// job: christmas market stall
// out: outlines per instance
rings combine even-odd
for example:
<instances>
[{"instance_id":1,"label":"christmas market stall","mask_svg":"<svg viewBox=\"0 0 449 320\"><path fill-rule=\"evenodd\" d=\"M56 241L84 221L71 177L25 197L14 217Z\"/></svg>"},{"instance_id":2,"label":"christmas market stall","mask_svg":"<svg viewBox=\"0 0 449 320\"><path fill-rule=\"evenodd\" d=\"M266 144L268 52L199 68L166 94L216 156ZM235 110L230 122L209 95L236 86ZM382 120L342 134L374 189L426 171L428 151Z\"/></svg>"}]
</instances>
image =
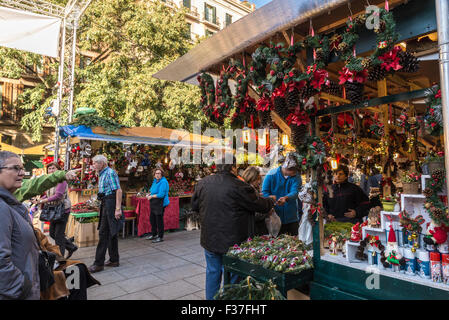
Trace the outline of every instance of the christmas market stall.
<instances>
[{"instance_id":1,"label":"christmas market stall","mask_svg":"<svg viewBox=\"0 0 449 320\"><path fill-rule=\"evenodd\" d=\"M298 238L270 235L254 238L230 248L224 260L225 272L230 271L264 282L272 280L284 295L289 286L287 278L291 273L303 275L313 269L313 274L294 285L310 283L310 299L449 299L449 219L447 202L449 135L448 107L449 87L449 62L445 54L449 42L448 1L391 0L363 1L330 0L326 1L278 0L273 1L217 33L153 76L161 79L199 84L202 92L201 109L220 126L229 118L233 128L243 128L249 125L257 131L260 143L264 130L277 129L287 135L305 182L299 196L304 206ZM330 213L334 190L333 173L341 164L350 168L349 180L366 200L360 209L347 208L350 219L335 220ZM309 244L313 244L313 251L308 251Z\"/></svg>"},{"instance_id":2,"label":"christmas market stall","mask_svg":"<svg viewBox=\"0 0 449 320\"><path fill-rule=\"evenodd\" d=\"M71 147L70 154L70 169L81 168L77 180L70 182L69 196L73 206L70 220L67 227L67 236L73 236L78 244L87 243L92 246L98 238L96 228L88 228L93 231L82 236L77 231L82 223L96 223L98 219L98 203L95 198L98 191L98 177L92 166L92 158L98 154L103 154L109 159L109 166L115 169L118 173L124 197L124 210L126 225L131 225L126 229L132 233L136 230L138 236L143 236L151 232L151 226L149 220L150 210L149 201L146 197L149 192L153 179L153 172L155 168L163 169L170 186L169 197L170 203L165 210L164 219L164 230L173 230L184 229L187 219L188 223L187 229L197 228L197 217L190 212L190 199L195 181L206 175L210 174L210 168L206 166L185 164L170 158L170 153L174 147L179 149L188 148L188 153L205 146L218 146L213 138L194 135L184 132L159 127L153 128L130 128L104 126L89 127L90 123L80 121L60 128L60 133L63 138L70 136ZM80 236L84 240L77 240ZM111 120L106 124L111 125ZM80 110L86 112L85 108Z\"/></svg>"}]
</instances>

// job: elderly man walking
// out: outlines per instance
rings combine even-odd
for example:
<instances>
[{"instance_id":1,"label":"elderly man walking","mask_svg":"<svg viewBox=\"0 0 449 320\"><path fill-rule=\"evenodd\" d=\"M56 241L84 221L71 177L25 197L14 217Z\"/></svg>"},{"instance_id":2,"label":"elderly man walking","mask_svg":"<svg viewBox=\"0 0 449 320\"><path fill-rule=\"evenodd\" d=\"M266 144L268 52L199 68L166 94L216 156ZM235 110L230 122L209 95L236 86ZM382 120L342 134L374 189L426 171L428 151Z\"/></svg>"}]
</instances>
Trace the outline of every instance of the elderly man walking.
<instances>
[{"instance_id":1,"label":"elderly man walking","mask_svg":"<svg viewBox=\"0 0 449 320\"><path fill-rule=\"evenodd\" d=\"M104 270L104 266L119 267L118 234L123 224L124 218L121 207L122 197L122 191L120 187L119 179L117 174L113 169L108 166L108 162L106 157L102 155L98 155L93 158L93 165L96 171L99 175L99 189L98 198L101 202L100 208L99 235L99 242L97 246L95 260L93 265L88 269L92 273L98 272ZM108 262L104 262L107 249L110 257Z\"/></svg>"}]
</instances>

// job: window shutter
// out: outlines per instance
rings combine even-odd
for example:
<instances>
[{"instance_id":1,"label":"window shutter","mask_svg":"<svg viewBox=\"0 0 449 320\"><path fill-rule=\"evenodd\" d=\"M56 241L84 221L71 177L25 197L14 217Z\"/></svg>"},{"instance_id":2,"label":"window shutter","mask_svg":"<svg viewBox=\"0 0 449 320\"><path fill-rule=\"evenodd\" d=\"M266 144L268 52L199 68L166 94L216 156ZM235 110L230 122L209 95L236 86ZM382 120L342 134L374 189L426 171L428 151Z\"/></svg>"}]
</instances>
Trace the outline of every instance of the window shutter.
<instances>
[{"instance_id":1,"label":"window shutter","mask_svg":"<svg viewBox=\"0 0 449 320\"><path fill-rule=\"evenodd\" d=\"M209 21L209 15L207 3L204 3L204 16L205 20Z\"/></svg>"},{"instance_id":2,"label":"window shutter","mask_svg":"<svg viewBox=\"0 0 449 320\"><path fill-rule=\"evenodd\" d=\"M217 24L216 9L216 7L213 7L213 23L216 24Z\"/></svg>"},{"instance_id":3,"label":"window shutter","mask_svg":"<svg viewBox=\"0 0 449 320\"><path fill-rule=\"evenodd\" d=\"M186 7L190 9L191 7L191 0L183 0L183 4L185 8Z\"/></svg>"}]
</instances>

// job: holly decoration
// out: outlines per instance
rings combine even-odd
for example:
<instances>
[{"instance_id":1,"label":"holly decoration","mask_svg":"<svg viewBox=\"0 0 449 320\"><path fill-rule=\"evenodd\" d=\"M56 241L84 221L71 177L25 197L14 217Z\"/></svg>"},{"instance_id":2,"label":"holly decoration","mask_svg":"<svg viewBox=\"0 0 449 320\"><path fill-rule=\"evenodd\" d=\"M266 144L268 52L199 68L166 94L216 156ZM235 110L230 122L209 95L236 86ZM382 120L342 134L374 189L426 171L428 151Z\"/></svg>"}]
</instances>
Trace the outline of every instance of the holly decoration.
<instances>
[{"instance_id":1,"label":"holly decoration","mask_svg":"<svg viewBox=\"0 0 449 320\"><path fill-rule=\"evenodd\" d=\"M441 98L441 91L439 85L434 85L426 91L426 96L427 108L426 113L424 117L425 128L431 135L435 136L439 136L443 134L443 120Z\"/></svg>"}]
</instances>

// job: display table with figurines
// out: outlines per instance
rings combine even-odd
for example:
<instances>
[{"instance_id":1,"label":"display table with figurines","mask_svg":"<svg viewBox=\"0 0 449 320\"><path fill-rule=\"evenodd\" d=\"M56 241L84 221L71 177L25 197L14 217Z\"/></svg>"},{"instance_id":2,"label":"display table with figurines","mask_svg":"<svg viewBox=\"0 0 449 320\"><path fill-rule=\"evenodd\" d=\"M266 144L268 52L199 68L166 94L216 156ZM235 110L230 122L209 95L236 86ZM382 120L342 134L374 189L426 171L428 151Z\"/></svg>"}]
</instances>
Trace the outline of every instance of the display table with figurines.
<instances>
[{"instance_id":1,"label":"display table with figurines","mask_svg":"<svg viewBox=\"0 0 449 320\"><path fill-rule=\"evenodd\" d=\"M445 171L437 170L430 175L429 184L423 184L424 194L401 194L401 205L402 211L380 211L380 224L377 228L367 221L353 226L351 232L351 238L346 243L346 254L337 252L331 248L321 259L332 262L346 265L363 270L370 270L385 276L399 279L444 290L449 292L449 243L447 223L443 210L447 210L446 204L440 200L445 197L442 191Z\"/></svg>"}]
</instances>

